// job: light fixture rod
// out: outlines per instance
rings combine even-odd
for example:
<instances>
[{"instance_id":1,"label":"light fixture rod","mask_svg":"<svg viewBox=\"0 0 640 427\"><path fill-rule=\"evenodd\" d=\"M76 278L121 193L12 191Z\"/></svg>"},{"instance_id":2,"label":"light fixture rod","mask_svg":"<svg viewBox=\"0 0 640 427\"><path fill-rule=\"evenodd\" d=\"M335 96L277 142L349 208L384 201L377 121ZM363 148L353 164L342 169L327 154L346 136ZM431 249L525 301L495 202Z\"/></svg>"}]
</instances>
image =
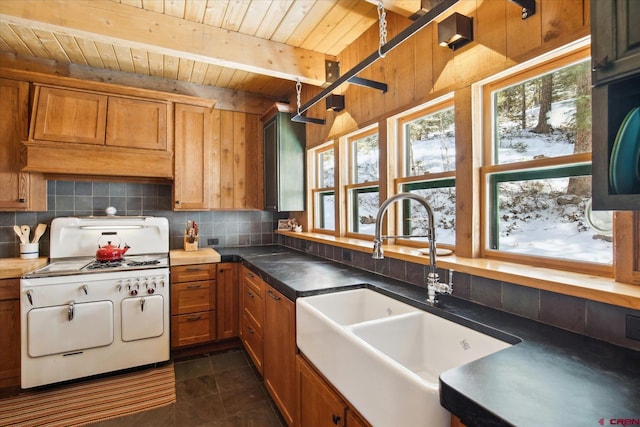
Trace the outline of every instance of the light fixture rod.
<instances>
[{"instance_id":1,"label":"light fixture rod","mask_svg":"<svg viewBox=\"0 0 640 427\"><path fill-rule=\"evenodd\" d=\"M349 83L361 86L377 89L383 93L387 93L388 88L387 84L376 81L355 76L352 76L348 81Z\"/></svg>"},{"instance_id":2,"label":"light fixture rod","mask_svg":"<svg viewBox=\"0 0 640 427\"><path fill-rule=\"evenodd\" d=\"M406 28L399 33L385 44L347 72L341 76L334 82L319 93L299 108L297 114L291 118L294 122L303 120L295 120L316 104L321 101L344 83L367 68L396 47L433 21L460 0L442 0L424 15L420 17Z\"/></svg>"}]
</instances>

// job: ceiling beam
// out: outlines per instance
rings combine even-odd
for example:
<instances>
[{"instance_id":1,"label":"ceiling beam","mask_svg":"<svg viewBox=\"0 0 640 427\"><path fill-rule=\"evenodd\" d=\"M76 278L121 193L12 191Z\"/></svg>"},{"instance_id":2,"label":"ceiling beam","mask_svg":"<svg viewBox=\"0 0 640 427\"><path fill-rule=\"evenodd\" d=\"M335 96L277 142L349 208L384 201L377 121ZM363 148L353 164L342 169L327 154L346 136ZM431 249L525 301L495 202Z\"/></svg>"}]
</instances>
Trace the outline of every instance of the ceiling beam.
<instances>
[{"instance_id":1,"label":"ceiling beam","mask_svg":"<svg viewBox=\"0 0 640 427\"><path fill-rule=\"evenodd\" d=\"M113 44L145 49L154 52L294 81L299 78L303 83L318 86L325 84L325 55L320 53L207 25L106 0L2 0L0 11L0 20L33 28L65 34Z\"/></svg>"}]
</instances>

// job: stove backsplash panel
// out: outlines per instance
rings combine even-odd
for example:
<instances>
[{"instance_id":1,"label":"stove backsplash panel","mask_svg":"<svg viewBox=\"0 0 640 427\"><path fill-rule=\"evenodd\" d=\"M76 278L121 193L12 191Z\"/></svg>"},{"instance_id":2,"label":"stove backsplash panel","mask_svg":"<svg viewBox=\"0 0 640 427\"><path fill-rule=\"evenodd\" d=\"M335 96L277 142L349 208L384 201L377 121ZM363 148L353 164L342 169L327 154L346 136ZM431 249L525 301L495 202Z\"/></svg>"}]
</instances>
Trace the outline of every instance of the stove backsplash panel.
<instances>
[{"instance_id":1,"label":"stove backsplash panel","mask_svg":"<svg viewBox=\"0 0 640 427\"><path fill-rule=\"evenodd\" d=\"M13 224L28 225L33 230L38 223L45 223L49 226L53 218L63 216L72 216L105 215L105 209L110 206L116 207L118 215L150 215L167 217L170 225L170 249L183 248L183 234L187 220L196 220L199 225L199 245L206 248L209 239L218 239L219 243L214 247L227 247L271 244L275 241L274 231L277 227L277 220L284 215L266 211L222 211L176 212L172 211L172 189L170 185L154 184L68 181L48 181L47 186L48 211L38 212L0 212L0 258L19 257L19 240L13 230ZM49 228L40 240L40 256L49 256Z\"/></svg>"}]
</instances>

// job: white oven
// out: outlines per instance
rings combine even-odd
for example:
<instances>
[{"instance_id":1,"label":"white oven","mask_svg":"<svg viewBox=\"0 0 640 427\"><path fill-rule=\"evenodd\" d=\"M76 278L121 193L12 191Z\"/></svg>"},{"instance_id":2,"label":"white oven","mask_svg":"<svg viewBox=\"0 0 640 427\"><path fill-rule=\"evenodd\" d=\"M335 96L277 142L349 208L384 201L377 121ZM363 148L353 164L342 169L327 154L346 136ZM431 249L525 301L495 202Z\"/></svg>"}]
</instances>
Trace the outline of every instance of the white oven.
<instances>
[{"instance_id":1,"label":"white oven","mask_svg":"<svg viewBox=\"0 0 640 427\"><path fill-rule=\"evenodd\" d=\"M21 344L21 386L27 388L139 366L165 361L170 358L168 235L168 223L166 218L148 217L90 217L86 218L56 218L52 224L51 233L52 254L68 256L52 258L49 265L23 276L20 286ZM112 236L122 234L131 248L123 260L114 263L99 262L78 252L77 247L97 249L97 241L104 232ZM69 249L59 249L63 243Z\"/></svg>"}]
</instances>

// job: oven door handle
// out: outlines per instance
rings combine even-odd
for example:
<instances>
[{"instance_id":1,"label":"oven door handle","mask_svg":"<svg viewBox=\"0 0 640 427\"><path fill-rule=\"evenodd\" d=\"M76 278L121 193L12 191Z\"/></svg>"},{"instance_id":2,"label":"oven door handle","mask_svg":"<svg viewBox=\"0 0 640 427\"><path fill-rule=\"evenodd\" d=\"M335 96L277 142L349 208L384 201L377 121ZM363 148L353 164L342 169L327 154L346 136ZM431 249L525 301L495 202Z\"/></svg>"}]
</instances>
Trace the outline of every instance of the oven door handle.
<instances>
[{"instance_id":1,"label":"oven door handle","mask_svg":"<svg viewBox=\"0 0 640 427\"><path fill-rule=\"evenodd\" d=\"M32 291L30 290L26 290L26 292L27 298L30 304L33 305L33 300Z\"/></svg>"},{"instance_id":2,"label":"oven door handle","mask_svg":"<svg viewBox=\"0 0 640 427\"><path fill-rule=\"evenodd\" d=\"M142 312L144 311L145 299L146 298L141 298L140 301L141 310Z\"/></svg>"},{"instance_id":3,"label":"oven door handle","mask_svg":"<svg viewBox=\"0 0 640 427\"><path fill-rule=\"evenodd\" d=\"M69 304L68 311L68 321L72 321L74 317L74 307L75 301L71 301Z\"/></svg>"}]
</instances>

